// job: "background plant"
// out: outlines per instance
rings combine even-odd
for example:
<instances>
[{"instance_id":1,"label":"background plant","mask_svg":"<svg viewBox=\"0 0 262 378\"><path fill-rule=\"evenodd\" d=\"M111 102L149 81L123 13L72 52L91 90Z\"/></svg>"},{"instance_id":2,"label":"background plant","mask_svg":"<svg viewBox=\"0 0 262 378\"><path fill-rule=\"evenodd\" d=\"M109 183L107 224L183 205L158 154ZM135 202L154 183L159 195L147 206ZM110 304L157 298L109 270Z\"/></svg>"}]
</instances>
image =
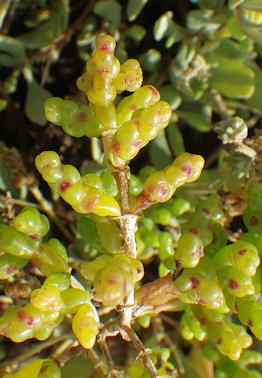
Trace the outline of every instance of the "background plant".
<instances>
[{"instance_id":1,"label":"background plant","mask_svg":"<svg viewBox=\"0 0 262 378\"><path fill-rule=\"evenodd\" d=\"M223 349L224 339L217 350L227 355L239 354L242 347L250 344L249 336L240 344L235 326L239 323L234 314L237 309L240 322L246 326L251 326L249 311L240 309L253 308L253 319L259 319L260 313L259 301L260 291L257 263L257 257L260 253L260 132L261 102L260 97L261 67L261 7L259 2L251 1L236 2L204 1L159 5L159 14L155 12L157 2L151 1L141 3L129 1L127 5L113 1L90 2L86 8L80 1L70 5L65 2L35 2L13 3L6 1L1 8L2 29L0 62L2 66L2 105L7 107L1 114L3 123L2 140L8 144L1 147L1 181L3 208L3 223L10 224L20 207L36 200L52 221L50 237L57 237L68 247L69 265L79 272L79 260L92 260L98 253L118 251L124 243L117 224L96 216L81 216L76 219L74 213L57 199L57 191L53 191L55 202L51 205L45 200L49 195L44 185L39 187L34 178L34 157L47 147L62 154L64 160L80 168L82 178L87 173L98 173L101 180L95 184L106 189L106 193L114 198L117 194L117 186L102 162L102 151L100 141L94 138L88 146L84 140L64 135L62 130L50 124L43 129L35 124L44 124L43 103L51 94L83 103L74 83L83 71L84 62L89 57L98 33L102 30L114 36L117 41L116 55L122 64L128 57L138 58L145 74L143 83L157 86L163 100L169 102L173 111L171 123L131 162L130 193L135 199L142 190L144 181L155 170L163 169L185 150L204 155L207 168L198 181L177 191L176 197L167 205L156 205L145 211L136 236L139 256L145 267L145 282L153 282L158 278L175 271L183 293L173 307L183 316L160 312L159 317L146 314L139 318L138 330L145 345L153 350L152 358L159 368L183 371L182 362L188 374L207 376L214 367L216 374L240 374L239 370L249 362L260 362L255 351L249 361L244 351L235 363L211 353L216 338L213 320L216 314L224 326L225 340L236 338L232 353ZM26 293L42 284L42 278L36 280L36 272L27 264L22 273L3 280L3 310L11 304L24 305L17 287L22 287ZM189 272L200 282L200 292L206 292L206 286L222 288L231 316L220 315L196 304L195 291L186 290L190 282ZM183 272L180 276L174 260L180 260L184 253L197 246L200 262L195 266L182 264ZM246 304L226 288L228 282L239 280L243 283L250 302ZM247 256L235 265L236 249L225 247L228 239L230 243L247 242ZM203 350L194 342L176 341L178 352L173 349L174 328L176 340L181 333L177 331L177 324L183 325L182 336L188 340L205 340ZM129 375L137 376L143 370L137 361L137 365L126 367ZM56 346L68 335L68 331L60 326ZM208 355L209 363L202 358L201 372L197 372L194 360ZM117 364L127 366L127 361L118 363L117 347L110 348ZM109 247L105 230L116 236ZM51 242L44 250L57 249L60 244ZM214 270L210 261L225 261ZM151 317L150 333L139 328L149 324ZM152 166L142 169L141 158ZM212 209L211 214L201 213L201 206L205 209ZM257 325L250 330L258 337ZM61 252L60 264L67 266ZM139 290L140 299L144 300L144 291ZM257 349L255 336L252 349ZM24 159L26 170L22 163L19 152ZM156 314L154 299L150 300ZM24 108L27 119L21 115ZM41 357L50 356L44 352Z\"/></svg>"}]
</instances>

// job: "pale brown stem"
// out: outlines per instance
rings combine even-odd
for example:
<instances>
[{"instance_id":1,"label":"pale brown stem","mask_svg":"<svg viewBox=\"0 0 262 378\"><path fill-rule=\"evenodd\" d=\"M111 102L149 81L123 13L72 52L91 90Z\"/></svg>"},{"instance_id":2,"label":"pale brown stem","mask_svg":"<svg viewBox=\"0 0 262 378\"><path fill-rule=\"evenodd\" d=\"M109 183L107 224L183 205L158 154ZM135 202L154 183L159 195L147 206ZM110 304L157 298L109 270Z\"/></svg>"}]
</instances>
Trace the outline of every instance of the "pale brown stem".
<instances>
[{"instance_id":1,"label":"pale brown stem","mask_svg":"<svg viewBox=\"0 0 262 378\"><path fill-rule=\"evenodd\" d=\"M157 371L150 357L149 356L149 352L145 350L143 344L133 329L127 326L123 325L122 326L122 327L134 346L137 352L138 356L138 357L143 363L149 374L151 378L157 378L158 376Z\"/></svg>"}]
</instances>

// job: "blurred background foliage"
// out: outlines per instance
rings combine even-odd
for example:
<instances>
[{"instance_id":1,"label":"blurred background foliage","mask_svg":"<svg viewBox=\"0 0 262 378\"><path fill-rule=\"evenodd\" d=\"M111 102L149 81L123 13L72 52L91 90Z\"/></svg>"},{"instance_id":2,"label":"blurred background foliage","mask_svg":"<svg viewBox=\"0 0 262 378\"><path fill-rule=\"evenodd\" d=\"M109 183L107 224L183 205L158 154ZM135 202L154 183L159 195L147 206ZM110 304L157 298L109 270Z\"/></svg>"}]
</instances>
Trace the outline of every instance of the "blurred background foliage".
<instances>
[{"instance_id":1,"label":"blurred background foliage","mask_svg":"<svg viewBox=\"0 0 262 378\"><path fill-rule=\"evenodd\" d=\"M244 212L247 189L262 181L261 169L262 85L262 0L164 0L100 0L0 0L0 186L3 215L6 216L5 192L9 192L18 204L35 199L47 210L48 206L37 190L34 157L44 149L54 149L70 163L95 171L101 169L101 148L98 140L89 141L72 138L45 120L43 109L43 102L52 95L84 102L75 85L76 78L83 72L86 61L89 57L98 33L106 32L117 40L116 54L122 63L127 57L139 59L144 72L144 83L156 85L161 94L162 99L169 102L173 111L172 120L166 130L159 133L156 139L132 162L131 169L135 174L146 164L162 169L184 151L198 153L204 156L207 168L198 182L183 190L183 198L194 203L202 195L219 192L230 220L228 230L234 231L233 219ZM79 252L84 246L89 252L104 247L97 244L94 232L87 233L93 226L92 220L80 218L77 224L77 231L81 238L71 245L71 250ZM184 362L188 367L186 376L208 377L210 367L205 360L199 364L200 372L192 372L190 366L199 358L193 348ZM74 214L58 201L54 206L56 224L68 222L76 229ZM137 194L143 174L131 177L131 191ZM72 362L63 376L68 378L77 365ZM43 192L48 199L49 194L43 185ZM112 342L117 354L119 346ZM63 239L68 236L60 229ZM78 377L86 376L79 371ZM17 346L21 352L23 346Z\"/></svg>"}]
</instances>

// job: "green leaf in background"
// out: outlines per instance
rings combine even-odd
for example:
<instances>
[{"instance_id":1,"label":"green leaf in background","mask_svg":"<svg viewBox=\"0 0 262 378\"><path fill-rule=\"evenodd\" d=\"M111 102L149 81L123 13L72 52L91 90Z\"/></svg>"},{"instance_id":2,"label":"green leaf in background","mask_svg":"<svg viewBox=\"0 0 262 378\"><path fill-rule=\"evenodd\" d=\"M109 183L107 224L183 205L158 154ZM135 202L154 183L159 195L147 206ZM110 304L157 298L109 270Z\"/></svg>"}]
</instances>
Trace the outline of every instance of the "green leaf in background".
<instances>
[{"instance_id":1,"label":"green leaf in background","mask_svg":"<svg viewBox=\"0 0 262 378\"><path fill-rule=\"evenodd\" d=\"M147 33L145 28L140 25L136 24L135 24L128 28L126 34L126 35L131 38L137 42L141 41L145 36L146 34Z\"/></svg>"},{"instance_id":2,"label":"green leaf in background","mask_svg":"<svg viewBox=\"0 0 262 378\"><path fill-rule=\"evenodd\" d=\"M150 49L148 50L140 56L139 60L141 65L142 65L143 69L147 70L149 72L154 72L157 68L157 66L161 60L161 55L159 51L155 49Z\"/></svg>"},{"instance_id":3,"label":"green leaf in background","mask_svg":"<svg viewBox=\"0 0 262 378\"><path fill-rule=\"evenodd\" d=\"M50 43L63 31L64 31L68 23L69 11L69 0L52 0L50 6L50 18L46 21L41 24L36 28L23 34L18 39L23 42L28 49L35 49L40 48Z\"/></svg>"},{"instance_id":4,"label":"green leaf in background","mask_svg":"<svg viewBox=\"0 0 262 378\"><path fill-rule=\"evenodd\" d=\"M0 29L3 25L3 23L5 19L6 15L7 15L12 2L12 0L2 0L0 6Z\"/></svg>"},{"instance_id":5,"label":"green leaf in background","mask_svg":"<svg viewBox=\"0 0 262 378\"><path fill-rule=\"evenodd\" d=\"M128 0L127 11L127 16L129 21L134 21L142 10L148 1L149 0Z\"/></svg>"},{"instance_id":6,"label":"green leaf in background","mask_svg":"<svg viewBox=\"0 0 262 378\"><path fill-rule=\"evenodd\" d=\"M121 18L121 13L122 9L121 5L117 2L113 0L109 1L108 0L106 1L98 1L95 5L93 10L95 14L107 20L111 23L116 27L118 28L120 26Z\"/></svg>"},{"instance_id":7,"label":"green leaf in background","mask_svg":"<svg viewBox=\"0 0 262 378\"><path fill-rule=\"evenodd\" d=\"M33 122L40 125L45 125L47 121L46 120L44 113L44 102L45 102L47 98L51 97L51 93L47 90L39 85L35 78L32 82L27 82L27 92L25 106L25 112L27 117Z\"/></svg>"},{"instance_id":8,"label":"green leaf in background","mask_svg":"<svg viewBox=\"0 0 262 378\"><path fill-rule=\"evenodd\" d=\"M207 132L211 130L212 129L212 125L209 121L206 116L202 111L201 113L201 107L199 107L199 111L195 110L181 110L177 112L180 118L182 118L188 125L197 130L201 132Z\"/></svg>"},{"instance_id":9,"label":"green leaf in background","mask_svg":"<svg viewBox=\"0 0 262 378\"><path fill-rule=\"evenodd\" d=\"M221 13L217 15L214 11L207 9L203 9L201 10L192 10L192 11L188 13L187 20L187 27L190 31L195 32L202 30L207 34L211 34L220 28L221 26L224 22L224 15Z\"/></svg>"},{"instance_id":10,"label":"green leaf in background","mask_svg":"<svg viewBox=\"0 0 262 378\"><path fill-rule=\"evenodd\" d=\"M42 125L46 124L47 120L44 114L44 103L47 98L51 97L51 93L47 90L39 85L33 76L33 73L30 66L24 66L23 73L24 77L27 83L27 91L25 105L25 113L28 118L33 122L37 124Z\"/></svg>"},{"instance_id":11,"label":"green leaf in background","mask_svg":"<svg viewBox=\"0 0 262 378\"><path fill-rule=\"evenodd\" d=\"M152 165L158 169L162 169L168 165L169 165L173 162L172 156L166 137L164 130L160 130L156 138L150 143L149 150L149 154Z\"/></svg>"},{"instance_id":12,"label":"green leaf in background","mask_svg":"<svg viewBox=\"0 0 262 378\"><path fill-rule=\"evenodd\" d=\"M9 36L1 35L0 36L0 65L1 65L9 67L18 67L22 66L27 62L27 58L25 52L25 48L24 44L17 39Z\"/></svg>"},{"instance_id":13,"label":"green leaf in background","mask_svg":"<svg viewBox=\"0 0 262 378\"><path fill-rule=\"evenodd\" d=\"M181 98L175 89L173 85L162 85L159 90L161 97L161 99L169 103L170 106L173 111L178 108L181 103L182 99Z\"/></svg>"},{"instance_id":14,"label":"green leaf in background","mask_svg":"<svg viewBox=\"0 0 262 378\"><path fill-rule=\"evenodd\" d=\"M0 99L0 113L2 111L7 107L8 103L6 99Z\"/></svg>"},{"instance_id":15,"label":"green leaf in background","mask_svg":"<svg viewBox=\"0 0 262 378\"><path fill-rule=\"evenodd\" d=\"M183 137L181 132L177 125L173 122L170 122L170 123L166 129L168 140L173 156L176 157L185 152L185 149Z\"/></svg>"},{"instance_id":16,"label":"green leaf in background","mask_svg":"<svg viewBox=\"0 0 262 378\"><path fill-rule=\"evenodd\" d=\"M216 56L217 60L217 66L211 69L211 76L209 81L210 85L216 89L223 95L233 98L247 98L251 97L255 89L254 80L255 75L253 70L251 69L240 60L233 60L217 54Z\"/></svg>"},{"instance_id":17,"label":"green leaf in background","mask_svg":"<svg viewBox=\"0 0 262 378\"><path fill-rule=\"evenodd\" d=\"M2 88L4 93L7 94L12 94L16 91L19 77L20 77L20 70L15 70L17 69L13 70L11 74L7 77L3 83L3 87Z\"/></svg>"},{"instance_id":18,"label":"green leaf in background","mask_svg":"<svg viewBox=\"0 0 262 378\"><path fill-rule=\"evenodd\" d=\"M172 23L173 16L173 12L172 11L168 11L160 16L158 20L155 22L153 30L155 40L158 41L160 41L166 34Z\"/></svg>"},{"instance_id":19,"label":"green leaf in background","mask_svg":"<svg viewBox=\"0 0 262 378\"><path fill-rule=\"evenodd\" d=\"M159 17L159 19L155 22L153 31L156 41L159 41L166 37L166 42L164 47L169 48L176 42L182 41L186 36L186 30L182 27L173 21L173 13L172 11L168 11Z\"/></svg>"},{"instance_id":20,"label":"green leaf in background","mask_svg":"<svg viewBox=\"0 0 262 378\"><path fill-rule=\"evenodd\" d=\"M252 96L248 99L247 104L256 110L262 111L262 69L255 65L251 67L254 70L255 74L255 90Z\"/></svg>"}]
</instances>

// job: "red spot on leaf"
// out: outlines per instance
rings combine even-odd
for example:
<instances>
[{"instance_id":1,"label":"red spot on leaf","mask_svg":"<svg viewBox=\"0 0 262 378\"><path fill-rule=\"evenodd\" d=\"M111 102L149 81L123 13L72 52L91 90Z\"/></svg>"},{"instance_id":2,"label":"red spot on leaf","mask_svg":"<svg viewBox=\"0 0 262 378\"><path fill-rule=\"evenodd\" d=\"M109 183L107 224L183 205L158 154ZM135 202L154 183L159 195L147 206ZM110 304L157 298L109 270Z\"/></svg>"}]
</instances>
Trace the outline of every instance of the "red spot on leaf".
<instances>
[{"instance_id":1,"label":"red spot on leaf","mask_svg":"<svg viewBox=\"0 0 262 378\"><path fill-rule=\"evenodd\" d=\"M133 146L137 149L140 149L142 146L142 142L143 141L139 140L134 143L133 142Z\"/></svg>"},{"instance_id":2,"label":"red spot on leaf","mask_svg":"<svg viewBox=\"0 0 262 378\"><path fill-rule=\"evenodd\" d=\"M109 44L105 42L101 42L98 47L99 50L110 52L111 51L110 44Z\"/></svg>"},{"instance_id":3,"label":"red spot on leaf","mask_svg":"<svg viewBox=\"0 0 262 378\"><path fill-rule=\"evenodd\" d=\"M29 326L33 326L34 324L34 319L33 318L29 316L26 321L26 324Z\"/></svg>"},{"instance_id":4,"label":"red spot on leaf","mask_svg":"<svg viewBox=\"0 0 262 378\"><path fill-rule=\"evenodd\" d=\"M29 235L29 238L33 240L36 240L40 238L40 233L37 233L33 235Z\"/></svg>"},{"instance_id":5,"label":"red spot on leaf","mask_svg":"<svg viewBox=\"0 0 262 378\"><path fill-rule=\"evenodd\" d=\"M157 97L158 96L158 92L155 87L151 86L148 86L148 89L150 89L153 95L153 97Z\"/></svg>"},{"instance_id":6,"label":"red spot on leaf","mask_svg":"<svg viewBox=\"0 0 262 378\"><path fill-rule=\"evenodd\" d=\"M195 289L199 286L200 282L198 278L194 277L192 277L190 278L191 284L191 289Z\"/></svg>"},{"instance_id":7,"label":"red spot on leaf","mask_svg":"<svg viewBox=\"0 0 262 378\"><path fill-rule=\"evenodd\" d=\"M87 120L89 118L88 115L83 112L79 112L81 113L78 113L77 118L78 121L83 122Z\"/></svg>"},{"instance_id":8,"label":"red spot on leaf","mask_svg":"<svg viewBox=\"0 0 262 378\"><path fill-rule=\"evenodd\" d=\"M205 317L201 317L197 320L199 320L200 324L205 325L207 325L207 319Z\"/></svg>"},{"instance_id":9,"label":"red spot on leaf","mask_svg":"<svg viewBox=\"0 0 262 378\"><path fill-rule=\"evenodd\" d=\"M198 235L198 230L195 228L191 228L187 231L190 233L195 234L193 235Z\"/></svg>"},{"instance_id":10,"label":"red spot on leaf","mask_svg":"<svg viewBox=\"0 0 262 378\"><path fill-rule=\"evenodd\" d=\"M131 103L129 106L130 110L134 111L137 110L137 106L135 104Z\"/></svg>"},{"instance_id":11,"label":"red spot on leaf","mask_svg":"<svg viewBox=\"0 0 262 378\"><path fill-rule=\"evenodd\" d=\"M233 290L238 289L240 286L237 281L236 281L232 279L230 281L229 279L228 286L229 288Z\"/></svg>"},{"instance_id":12,"label":"red spot on leaf","mask_svg":"<svg viewBox=\"0 0 262 378\"><path fill-rule=\"evenodd\" d=\"M13 273L15 270L13 267L9 266L5 271L7 275L8 273L8 275Z\"/></svg>"},{"instance_id":13,"label":"red spot on leaf","mask_svg":"<svg viewBox=\"0 0 262 378\"><path fill-rule=\"evenodd\" d=\"M222 340L223 339L219 338L216 340L216 344L220 345L221 343L222 345Z\"/></svg>"},{"instance_id":14,"label":"red spot on leaf","mask_svg":"<svg viewBox=\"0 0 262 378\"><path fill-rule=\"evenodd\" d=\"M251 217L249 222L251 226L257 226L259 222L257 217L255 216L253 216Z\"/></svg>"},{"instance_id":15,"label":"red spot on leaf","mask_svg":"<svg viewBox=\"0 0 262 378\"><path fill-rule=\"evenodd\" d=\"M59 190L62 192L66 191L66 190L72 186L72 183L68 181L64 181L60 183L59 186Z\"/></svg>"},{"instance_id":16,"label":"red spot on leaf","mask_svg":"<svg viewBox=\"0 0 262 378\"><path fill-rule=\"evenodd\" d=\"M22 322L29 326L33 326L34 325L34 321L33 317L29 316L27 316L27 314L23 311L19 311L17 314L17 319Z\"/></svg>"},{"instance_id":17,"label":"red spot on leaf","mask_svg":"<svg viewBox=\"0 0 262 378\"><path fill-rule=\"evenodd\" d=\"M241 255L245 255L245 254L247 251L247 249L240 249L242 250L238 251L238 254Z\"/></svg>"},{"instance_id":18,"label":"red spot on leaf","mask_svg":"<svg viewBox=\"0 0 262 378\"><path fill-rule=\"evenodd\" d=\"M192 254L193 258L194 257L200 258L202 254L203 249L202 246L199 246Z\"/></svg>"},{"instance_id":19,"label":"red spot on leaf","mask_svg":"<svg viewBox=\"0 0 262 378\"><path fill-rule=\"evenodd\" d=\"M105 67L99 67L98 71L102 73L108 73L109 72L109 68Z\"/></svg>"},{"instance_id":20,"label":"red spot on leaf","mask_svg":"<svg viewBox=\"0 0 262 378\"><path fill-rule=\"evenodd\" d=\"M187 177L191 177L190 176L192 172L192 168L191 167L187 165L185 165L181 166L181 168L182 172L186 174Z\"/></svg>"},{"instance_id":21,"label":"red spot on leaf","mask_svg":"<svg viewBox=\"0 0 262 378\"><path fill-rule=\"evenodd\" d=\"M98 200L98 198L97 197L91 198L93 197L88 197L84 199L82 203L82 206L85 211L90 212L93 210Z\"/></svg>"},{"instance_id":22,"label":"red spot on leaf","mask_svg":"<svg viewBox=\"0 0 262 378\"><path fill-rule=\"evenodd\" d=\"M120 151L120 146L121 148L120 143L119 141L115 141L112 146L113 151L118 154Z\"/></svg>"},{"instance_id":23,"label":"red spot on leaf","mask_svg":"<svg viewBox=\"0 0 262 378\"><path fill-rule=\"evenodd\" d=\"M210 214L210 212L208 208L202 208L202 211L205 215L209 216Z\"/></svg>"}]
</instances>

